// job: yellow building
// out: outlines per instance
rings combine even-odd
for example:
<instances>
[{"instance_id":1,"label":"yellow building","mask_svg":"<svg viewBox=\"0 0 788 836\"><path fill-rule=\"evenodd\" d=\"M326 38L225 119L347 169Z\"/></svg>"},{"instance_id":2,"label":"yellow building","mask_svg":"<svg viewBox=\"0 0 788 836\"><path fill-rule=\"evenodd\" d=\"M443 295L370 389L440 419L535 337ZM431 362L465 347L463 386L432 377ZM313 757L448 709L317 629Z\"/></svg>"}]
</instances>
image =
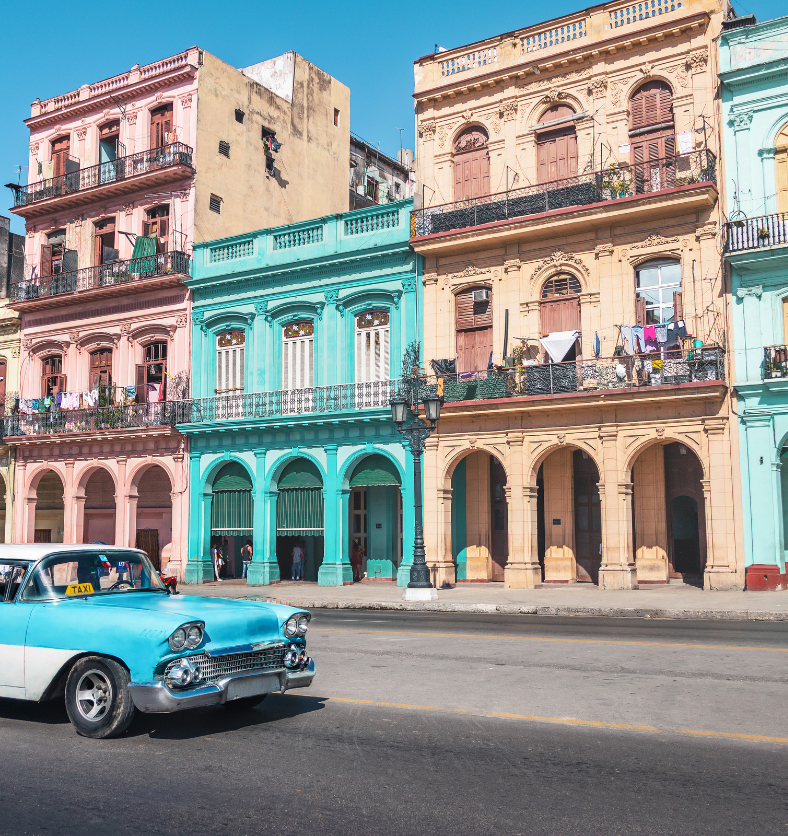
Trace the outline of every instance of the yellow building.
<instances>
[{"instance_id":1,"label":"yellow building","mask_svg":"<svg viewBox=\"0 0 788 836\"><path fill-rule=\"evenodd\" d=\"M533 27L421 58L415 63L418 179L422 205L412 216L412 245L424 259L424 356L446 397L439 426L425 453L425 508L429 563L437 585L498 579L511 588L586 581L617 589L677 579L711 588L740 586L744 577L735 527L725 336L726 311L719 243L717 71L716 38L723 10L714 0L651 0L633 5L603 4Z\"/></svg>"}]
</instances>

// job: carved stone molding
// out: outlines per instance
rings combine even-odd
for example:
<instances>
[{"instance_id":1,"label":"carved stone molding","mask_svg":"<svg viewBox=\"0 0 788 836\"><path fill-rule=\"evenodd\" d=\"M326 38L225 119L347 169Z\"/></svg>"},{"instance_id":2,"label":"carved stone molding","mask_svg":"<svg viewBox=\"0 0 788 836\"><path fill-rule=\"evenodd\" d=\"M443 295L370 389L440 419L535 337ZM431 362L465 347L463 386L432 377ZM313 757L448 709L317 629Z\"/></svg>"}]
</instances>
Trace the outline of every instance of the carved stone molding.
<instances>
[{"instance_id":1,"label":"carved stone molding","mask_svg":"<svg viewBox=\"0 0 788 836\"><path fill-rule=\"evenodd\" d=\"M74 225L76 229L80 229L82 225L83 218L80 216L76 216L74 220Z\"/></svg>"},{"instance_id":2,"label":"carved stone molding","mask_svg":"<svg viewBox=\"0 0 788 836\"><path fill-rule=\"evenodd\" d=\"M422 280L424 285L436 285L438 281L438 277L437 273L425 273Z\"/></svg>"},{"instance_id":3,"label":"carved stone molding","mask_svg":"<svg viewBox=\"0 0 788 836\"><path fill-rule=\"evenodd\" d=\"M188 316L185 314L181 314L176 317L176 327L180 327L182 328L187 326L188 322Z\"/></svg>"},{"instance_id":4,"label":"carved stone molding","mask_svg":"<svg viewBox=\"0 0 788 836\"><path fill-rule=\"evenodd\" d=\"M553 254L543 259L536 267L531 275L532 280L547 268L561 265L570 264L580 268L586 277L589 275L589 269L579 257L573 254L567 254L560 250L553 253Z\"/></svg>"},{"instance_id":5,"label":"carved stone molding","mask_svg":"<svg viewBox=\"0 0 788 836\"><path fill-rule=\"evenodd\" d=\"M747 287L739 287L736 292L737 297L741 299L748 297L755 297L759 299L762 297L763 289L763 285L754 285Z\"/></svg>"},{"instance_id":6,"label":"carved stone molding","mask_svg":"<svg viewBox=\"0 0 788 836\"><path fill-rule=\"evenodd\" d=\"M451 280L454 281L473 276L486 275L491 271L478 268L472 264L468 264L463 271L451 275Z\"/></svg>"},{"instance_id":7,"label":"carved stone molding","mask_svg":"<svg viewBox=\"0 0 788 836\"><path fill-rule=\"evenodd\" d=\"M134 126L137 120L138 112L127 112L126 117L126 121L129 126Z\"/></svg>"},{"instance_id":8,"label":"carved stone molding","mask_svg":"<svg viewBox=\"0 0 788 836\"><path fill-rule=\"evenodd\" d=\"M85 140L87 133L87 127L83 127L76 130L76 136L77 140Z\"/></svg>"},{"instance_id":9,"label":"carved stone molding","mask_svg":"<svg viewBox=\"0 0 788 836\"><path fill-rule=\"evenodd\" d=\"M134 205L132 204L128 204L124 206L124 213L128 216L133 214Z\"/></svg>"},{"instance_id":10,"label":"carved stone molding","mask_svg":"<svg viewBox=\"0 0 788 836\"><path fill-rule=\"evenodd\" d=\"M259 315L265 315L268 310L268 302L269 301L265 300L254 302L254 308L255 312Z\"/></svg>"},{"instance_id":11,"label":"carved stone molding","mask_svg":"<svg viewBox=\"0 0 788 836\"><path fill-rule=\"evenodd\" d=\"M627 87L634 76L629 76L618 80L612 84L611 91L611 103L616 106L620 105L621 94Z\"/></svg>"},{"instance_id":12,"label":"carved stone molding","mask_svg":"<svg viewBox=\"0 0 788 836\"><path fill-rule=\"evenodd\" d=\"M21 344L23 348L27 351L31 349L33 342L31 338L27 337L22 339Z\"/></svg>"},{"instance_id":13,"label":"carved stone molding","mask_svg":"<svg viewBox=\"0 0 788 836\"><path fill-rule=\"evenodd\" d=\"M605 256L612 255L614 248L612 244L608 243L606 244L601 244L596 246L594 251L595 259L599 259L600 257Z\"/></svg>"},{"instance_id":14,"label":"carved stone molding","mask_svg":"<svg viewBox=\"0 0 788 836\"><path fill-rule=\"evenodd\" d=\"M647 63L638 68L640 72L644 78L651 78L654 68L652 64Z\"/></svg>"},{"instance_id":15,"label":"carved stone molding","mask_svg":"<svg viewBox=\"0 0 788 836\"><path fill-rule=\"evenodd\" d=\"M568 94L555 88L551 88L541 99L541 103L546 104L555 103L559 101L562 101L568 98Z\"/></svg>"},{"instance_id":16,"label":"carved stone molding","mask_svg":"<svg viewBox=\"0 0 788 836\"><path fill-rule=\"evenodd\" d=\"M463 120L466 122L470 122L473 116L473 111L470 109L466 109L462 114Z\"/></svg>"},{"instance_id":17,"label":"carved stone molding","mask_svg":"<svg viewBox=\"0 0 788 836\"><path fill-rule=\"evenodd\" d=\"M193 98L193 93L188 94L183 96L179 98L180 103L183 108L186 109L191 107Z\"/></svg>"},{"instance_id":18,"label":"carved stone molding","mask_svg":"<svg viewBox=\"0 0 788 836\"><path fill-rule=\"evenodd\" d=\"M338 299L339 291L335 289L324 290L324 298L326 303L330 305L336 305Z\"/></svg>"},{"instance_id":19,"label":"carved stone molding","mask_svg":"<svg viewBox=\"0 0 788 836\"><path fill-rule=\"evenodd\" d=\"M30 147L30 151L31 155L36 156L39 152L39 143L31 143L29 147Z\"/></svg>"},{"instance_id":20,"label":"carved stone molding","mask_svg":"<svg viewBox=\"0 0 788 836\"><path fill-rule=\"evenodd\" d=\"M730 118L730 121L735 131L748 130L750 127L753 120L753 111L743 111L743 112L732 114Z\"/></svg>"},{"instance_id":21,"label":"carved stone molding","mask_svg":"<svg viewBox=\"0 0 788 836\"><path fill-rule=\"evenodd\" d=\"M415 275L411 276L408 276L402 279L402 287L404 292L414 292L416 289L416 279Z\"/></svg>"},{"instance_id":22,"label":"carved stone molding","mask_svg":"<svg viewBox=\"0 0 788 836\"><path fill-rule=\"evenodd\" d=\"M519 258L513 258L505 261L503 267L504 273L516 272L520 270L521 262Z\"/></svg>"},{"instance_id":23,"label":"carved stone molding","mask_svg":"<svg viewBox=\"0 0 788 836\"><path fill-rule=\"evenodd\" d=\"M652 234L643 241L631 246L631 250L643 249L658 246L662 246L674 243L679 243L679 238L675 236L668 238L662 236L658 234Z\"/></svg>"},{"instance_id":24,"label":"carved stone molding","mask_svg":"<svg viewBox=\"0 0 788 836\"><path fill-rule=\"evenodd\" d=\"M704 70L708 63L708 50L704 48L691 53L686 60L686 65L689 71L694 73Z\"/></svg>"},{"instance_id":25,"label":"carved stone molding","mask_svg":"<svg viewBox=\"0 0 788 836\"><path fill-rule=\"evenodd\" d=\"M452 129L448 126L444 125L439 128L437 134L439 148L443 148L445 144L448 137L449 131Z\"/></svg>"},{"instance_id":26,"label":"carved stone molding","mask_svg":"<svg viewBox=\"0 0 788 836\"><path fill-rule=\"evenodd\" d=\"M717 225L714 223L710 223L701 226L696 229L695 236L699 241L705 238L712 238L716 237L717 231Z\"/></svg>"},{"instance_id":27,"label":"carved stone molding","mask_svg":"<svg viewBox=\"0 0 788 836\"><path fill-rule=\"evenodd\" d=\"M664 436L665 431L664 427L658 427L657 429L656 427L656 432L657 438L662 439Z\"/></svg>"},{"instance_id":28,"label":"carved stone molding","mask_svg":"<svg viewBox=\"0 0 788 836\"><path fill-rule=\"evenodd\" d=\"M666 72L675 78L680 86L684 88L687 88L689 84L689 76L685 65L679 64L666 68Z\"/></svg>"},{"instance_id":29,"label":"carved stone molding","mask_svg":"<svg viewBox=\"0 0 788 836\"><path fill-rule=\"evenodd\" d=\"M515 119L518 111L518 101L515 99L502 103L498 112L500 117L503 121L510 121Z\"/></svg>"},{"instance_id":30,"label":"carved stone molding","mask_svg":"<svg viewBox=\"0 0 788 836\"><path fill-rule=\"evenodd\" d=\"M602 76L593 79L589 82L588 89L589 94L594 98L601 98L605 97L608 85L608 81L606 76Z\"/></svg>"},{"instance_id":31,"label":"carved stone molding","mask_svg":"<svg viewBox=\"0 0 788 836\"><path fill-rule=\"evenodd\" d=\"M424 122L419 125L419 131L423 139L426 141L434 139L436 131L436 125L434 121Z\"/></svg>"}]
</instances>

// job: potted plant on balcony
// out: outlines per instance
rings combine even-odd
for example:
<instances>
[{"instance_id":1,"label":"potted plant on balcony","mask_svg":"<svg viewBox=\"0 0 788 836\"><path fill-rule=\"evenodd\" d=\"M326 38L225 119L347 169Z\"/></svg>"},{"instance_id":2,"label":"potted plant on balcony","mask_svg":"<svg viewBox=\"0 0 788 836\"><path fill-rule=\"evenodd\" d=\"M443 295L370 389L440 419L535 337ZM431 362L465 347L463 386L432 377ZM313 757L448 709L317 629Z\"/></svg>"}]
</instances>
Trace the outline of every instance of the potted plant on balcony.
<instances>
[{"instance_id":1,"label":"potted plant on balcony","mask_svg":"<svg viewBox=\"0 0 788 836\"><path fill-rule=\"evenodd\" d=\"M764 241L769 238L770 234L768 228L758 228L758 237L760 241Z\"/></svg>"}]
</instances>

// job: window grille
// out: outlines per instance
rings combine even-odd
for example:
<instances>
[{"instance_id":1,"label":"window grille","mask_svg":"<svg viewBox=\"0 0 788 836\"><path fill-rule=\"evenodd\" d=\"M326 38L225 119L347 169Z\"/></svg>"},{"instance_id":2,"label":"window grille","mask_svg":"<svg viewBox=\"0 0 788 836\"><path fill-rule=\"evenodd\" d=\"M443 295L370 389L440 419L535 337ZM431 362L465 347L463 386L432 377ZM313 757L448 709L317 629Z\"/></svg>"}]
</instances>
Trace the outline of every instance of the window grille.
<instances>
[{"instance_id":1,"label":"window grille","mask_svg":"<svg viewBox=\"0 0 788 836\"><path fill-rule=\"evenodd\" d=\"M230 157L230 145L228 142L221 140L219 142L218 153L224 156L229 159Z\"/></svg>"},{"instance_id":2,"label":"window grille","mask_svg":"<svg viewBox=\"0 0 788 836\"><path fill-rule=\"evenodd\" d=\"M217 214L221 214L221 206L222 198L215 195L211 194L209 200L209 207L210 211L216 212Z\"/></svg>"},{"instance_id":3,"label":"window grille","mask_svg":"<svg viewBox=\"0 0 788 836\"><path fill-rule=\"evenodd\" d=\"M561 274L548 279L545 283L542 290L541 298L545 299L555 297L573 295L577 295L581 293L581 286L579 280L574 276L570 274Z\"/></svg>"},{"instance_id":4,"label":"window grille","mask_svg":"<svg viewBox=\"0 0 788 836\"><path fill-rule=\"evenodd\" d=\"M244 124L245 116L245 112L239 109L235 109L235 121L241 124Z\"/></svg>"}]
</instances>

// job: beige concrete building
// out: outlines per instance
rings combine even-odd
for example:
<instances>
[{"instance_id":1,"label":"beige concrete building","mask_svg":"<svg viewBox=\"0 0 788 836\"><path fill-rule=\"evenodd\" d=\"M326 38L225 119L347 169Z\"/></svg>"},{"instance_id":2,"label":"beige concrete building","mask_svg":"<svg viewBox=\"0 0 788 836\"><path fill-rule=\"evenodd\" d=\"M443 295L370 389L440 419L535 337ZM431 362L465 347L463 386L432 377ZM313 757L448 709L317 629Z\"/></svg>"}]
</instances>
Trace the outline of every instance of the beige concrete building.
<instances>
[{"instance_id":1,"label":"beige concrete building","mask_svg":"<svg viewBox=\"0 0 788 836\"><path fill-rule=\"evenodd\" d=\"M424 356L446 398L438 428L425 453L425 509L429 565L438 584L499 579L514 588L585 581L616 589L675 580L727 589L744 581L735 521L723 283L719 245L717 80L715 39L724 9L715 0L651 1L637 4L607 3L496 38L421 58L415 64L418 187L423 206L412 214L412 245L424 260Z\"/></svg>"}]
</instances>

